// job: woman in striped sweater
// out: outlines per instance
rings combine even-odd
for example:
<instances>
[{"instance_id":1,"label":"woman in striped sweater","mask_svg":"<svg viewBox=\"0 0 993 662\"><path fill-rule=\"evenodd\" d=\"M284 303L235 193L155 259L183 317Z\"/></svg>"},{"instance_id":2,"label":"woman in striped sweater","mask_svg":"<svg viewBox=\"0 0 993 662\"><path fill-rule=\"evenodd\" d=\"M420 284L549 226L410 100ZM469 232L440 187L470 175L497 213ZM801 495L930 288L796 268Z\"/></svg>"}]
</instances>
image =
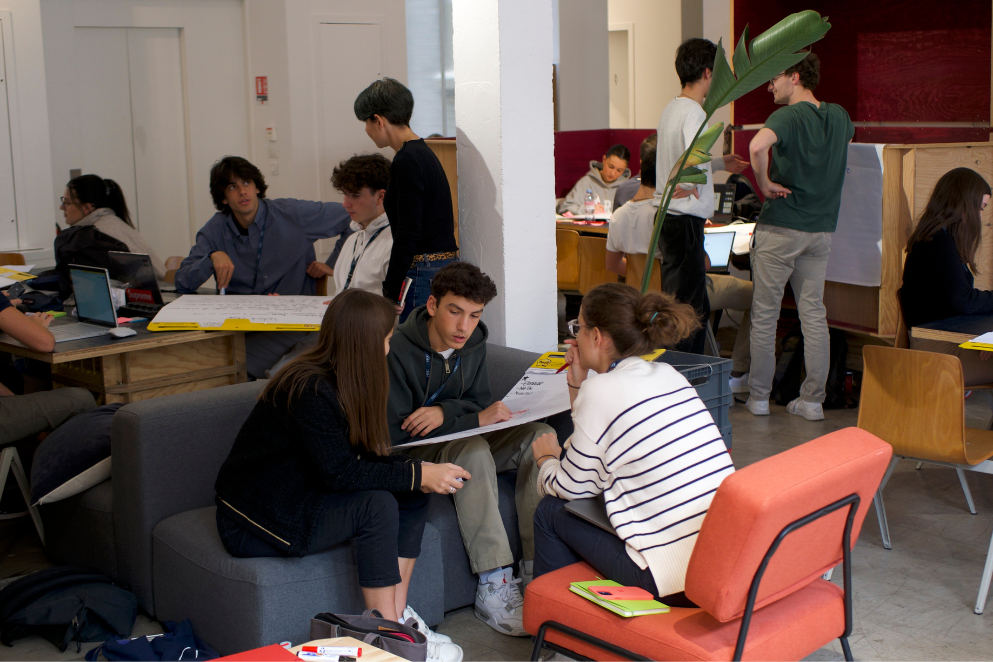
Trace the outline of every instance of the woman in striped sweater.
<instances>
[{"instance_id":1,"label":"woman in striped sweater","mask_svg":"<svg viewBox=\"0 0 993 662\"><path fill-rule=\"evenodd\" d=\"M584 298L578 319L568 325L575 338L566 356L575 432L561 449L554 435L543 435L532 446L540 471L537 488L544 497L535 513L535 577L584 559L605 577L625 585L642 587L671 606L687 604L683 592L687 566L702 522L718 485L734 469L721 435L695 389L668 363L648 363L639 357L659 347L671 347L696 330L698 323L693 308L659 292L643 295L628 285L608 284L596 288ZM604 495L608 516L616 535L567 513L566 501Z\"/></svg>"}]
</instances>

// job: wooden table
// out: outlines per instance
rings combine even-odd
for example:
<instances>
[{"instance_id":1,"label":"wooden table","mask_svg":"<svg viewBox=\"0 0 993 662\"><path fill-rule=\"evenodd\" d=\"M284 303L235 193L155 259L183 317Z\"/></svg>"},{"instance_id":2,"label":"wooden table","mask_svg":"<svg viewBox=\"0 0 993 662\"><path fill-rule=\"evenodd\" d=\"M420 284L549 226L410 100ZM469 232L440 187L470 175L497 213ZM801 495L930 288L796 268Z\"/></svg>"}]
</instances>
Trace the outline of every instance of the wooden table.
<instances>
[{"instance_id":1,"label":"wooden table","mask_svg":"<svg viewBox=\"0 0 993 662\"><path fill-rule=\"evenodd\" d=\"M911 328L911 336L918 339L931 340L953 343L957 345L969 341L978 336L993 330L993 315L962 315Z\"/></svg>"},{"instance_id":2,"label":"wooden table","mask_svg":"<svg viewBox=\"0 0 993 662\"><path fill-rule=\"evenodd\" d=\"M608 233L609 224L605 223L601 225L590 225L582 222L563 221L556 219L556 228L561 229L570 229L575 230L582 235L590 235L606 237Z\"/></svg>"},{"instance_id":3,"label":"wooden table","mask_svg":"<svg viewBox=\"0 0 993 662\"><path fill-rule=\"evenodd\" d=\"M127 325L138 333L120 340L107 335L58 343L52 353L38 352L19 345L0 342L0 351L38 360L50 364L53 384L59 386L79 386L103 395L105 403L128 403L178 393L200 390L248 381L244 333L235 331L205 331L149 332L146 322ZM53 321L54 327L72 322L64 318Z\"/></svg>"}]
</instances>

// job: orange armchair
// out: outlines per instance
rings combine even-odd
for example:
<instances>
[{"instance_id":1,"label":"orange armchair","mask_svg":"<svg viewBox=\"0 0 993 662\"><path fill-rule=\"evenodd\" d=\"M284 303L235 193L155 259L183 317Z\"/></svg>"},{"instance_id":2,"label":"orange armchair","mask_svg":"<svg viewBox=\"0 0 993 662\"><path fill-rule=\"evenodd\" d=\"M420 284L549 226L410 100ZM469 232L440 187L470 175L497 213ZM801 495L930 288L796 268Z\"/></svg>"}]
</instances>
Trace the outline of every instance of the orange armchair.
<instances>
[{"instance_id":1,"label":"orange armchair","mask_svg":"<svg viewBox=\"0 0 993 662\"><path fill-rule=\"evenodd\" d=\"M822 437L749 466L726 478L718 489L704 521L687 570L686 595L699 609L674 608L667 614L623 619L568 591L569 582L596 579L595 570L581 562L534 579L525 593L524 628L537 636L532 659L536 661L543 645L560 648L594 659L617 659L618 654L634 659L675 660L798 660L839 637L847 660L853 659L847 639L852 629L851 550L892 454L892 447L864 430L849 428ZM841 562L844 568L844 589L820 577Z\"/></svg>"}]
</instances>

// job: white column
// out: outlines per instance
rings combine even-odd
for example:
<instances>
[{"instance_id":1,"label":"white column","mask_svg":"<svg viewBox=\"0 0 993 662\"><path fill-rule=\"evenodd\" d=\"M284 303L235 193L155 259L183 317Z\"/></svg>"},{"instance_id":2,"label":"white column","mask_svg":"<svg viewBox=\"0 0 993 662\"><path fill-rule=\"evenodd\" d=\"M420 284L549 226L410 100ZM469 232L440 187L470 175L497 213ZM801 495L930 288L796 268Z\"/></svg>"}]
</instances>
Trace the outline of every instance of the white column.
<instances>
[{"instance_id":1,"label":"white column","mask_svg":"<svg viewBox=\"0 0 993 662\"><path fill-rule=\"evenodd\" d=\"M456 129L459 185L460 248L462 259L478 266L496 282L499 296L487 306L483 316L493 343L542 352L555 349L557 337L557 316L552 86L552 0L453 0Z\"/></svg>"}]
</instances>

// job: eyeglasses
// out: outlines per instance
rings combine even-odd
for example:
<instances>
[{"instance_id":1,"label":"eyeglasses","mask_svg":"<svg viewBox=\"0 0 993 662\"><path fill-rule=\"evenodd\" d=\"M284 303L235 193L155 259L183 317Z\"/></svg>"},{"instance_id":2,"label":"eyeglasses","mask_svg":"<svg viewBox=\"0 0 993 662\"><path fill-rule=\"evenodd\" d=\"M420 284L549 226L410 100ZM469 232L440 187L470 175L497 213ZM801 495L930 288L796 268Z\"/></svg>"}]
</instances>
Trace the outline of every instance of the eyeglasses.
<instances>
[{"instance_id":1,"label":"eyeglasses","mask_svg":"<svg viewBox=\"0 0 993 662\"><path fill-rule=\"evenodd\" d=\"M774 84L777 79L781 77L785 76L785 72L781 72L783 73L778 74L771 79L770 78L769 85Z\"/></svg>"},{"instance_id":2,"label":"eyeglasses","mask_svg":"<svg viewBox=\"0 0 993 662\"><path fill-rule=\"evenodd\" d=\"M580 328L584 327L591 328L595 328L591 325L585 325L580 323L578 319L574 319L567 322L567 329L569 333L572 337L578 337L578 333Z\"/></svg>"},{"instance_id":3,"label":"eyeglasses","mask_svg":"<svg viewBox=\"0 0 993 662\"><path fill-rule=\"evenodd\" d=\"M72 205L75 204L74 202L62 196L63 197L60 197L61 206L63 207L67 207Z\"/></svg>"}]
</instances>

